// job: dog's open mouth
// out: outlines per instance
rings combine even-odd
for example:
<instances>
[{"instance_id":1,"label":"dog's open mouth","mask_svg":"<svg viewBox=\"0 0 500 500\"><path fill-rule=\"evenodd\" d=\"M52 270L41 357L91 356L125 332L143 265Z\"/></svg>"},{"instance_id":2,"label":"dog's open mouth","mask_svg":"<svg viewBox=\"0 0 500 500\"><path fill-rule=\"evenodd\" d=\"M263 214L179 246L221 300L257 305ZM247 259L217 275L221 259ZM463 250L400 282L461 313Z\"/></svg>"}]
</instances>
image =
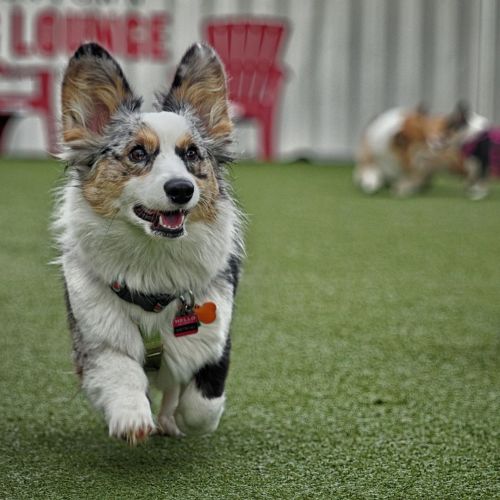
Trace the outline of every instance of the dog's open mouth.
<instances>
[{"instance_id":1,"label":"dog's open mouth","mask_svg":"<svg viewBox=\"0 0 500 500\"><path fill-rule=\"evenodd\" d=\"M175 238L184 235L184 224L187 213L187 211L183 210L167 211L153 210L148 209L141 205L136 205L133 209L136 216L145 221L150 222L152 231L166 237Z\"/></svg>"}]
</instances>

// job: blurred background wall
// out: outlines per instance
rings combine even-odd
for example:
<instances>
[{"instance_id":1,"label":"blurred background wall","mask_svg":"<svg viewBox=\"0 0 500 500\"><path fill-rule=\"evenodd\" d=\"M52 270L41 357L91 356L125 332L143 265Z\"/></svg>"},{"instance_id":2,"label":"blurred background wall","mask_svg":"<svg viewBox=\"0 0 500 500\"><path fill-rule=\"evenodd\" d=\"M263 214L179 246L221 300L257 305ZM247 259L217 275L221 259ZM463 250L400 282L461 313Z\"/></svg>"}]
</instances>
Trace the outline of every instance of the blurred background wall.
<instances>
[{"instance_id":1,"label":"blurred background wall","mask_svg":"<svg viewBox=\"0 0 500 500\"><path fill-rule=\"evenodd\" d=\"M311 157L318 159L351 158L365 124L377 113L395 105L412 106L424 101L432 111L449 113L458 99L466 99L476 111L500 124L500 2L496 0L130 0L0 0L0 64L21 67L40 67L50 71L55 79L52 91L56 113L58 108L60 78L68 57L77 45L93 34L108 43L137 91L145 96L146 109L150 108L154 90L169 85L177 62L188 45L203 37L201 26L206 19L230 16L269 16L287 21L288 31L281 57L286 74L276 131L276 159ZM35 113L22 112L14 103L3 144L4 154L42 154L47 148L47 136L43 120ZM251 158L258 150L258 134L251 122L238 126L239 151ZM0 92L29 88L29 83L8 81L0 75ZM94 27L96 18L108 22Z\"/></svg>"}]
</instances>

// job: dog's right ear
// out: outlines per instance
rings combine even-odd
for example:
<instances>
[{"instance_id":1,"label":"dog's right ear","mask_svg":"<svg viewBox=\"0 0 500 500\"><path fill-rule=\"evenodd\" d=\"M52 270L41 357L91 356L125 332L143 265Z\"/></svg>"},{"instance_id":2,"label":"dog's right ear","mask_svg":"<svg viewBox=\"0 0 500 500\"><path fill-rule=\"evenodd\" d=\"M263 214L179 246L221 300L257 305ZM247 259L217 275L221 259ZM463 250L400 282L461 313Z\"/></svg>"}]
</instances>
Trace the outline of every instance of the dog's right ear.
<instances>
[{"instance_id":1,"label":"dog's right ear","mask_svg":"<svg viewBox=\"0 0 500 500\"><path fill-rule=\"evenodd\" d=\"M469 120L471 112L468 103L465 101L461 100L457 102L457 103L453 112L448 116L447 121L447 126L449 130L453 130L457 131L465 127Z\"/></svg>"},{"instance_id":2,"label":"dog's right ear","mask_svg":"<svg viewBox=\"0 0 500 500\"><path fill-rule=\"evenodd\" d=\"M427 116L429 115L429 109L426 103L422 101L416 106L415 111L418 115Z\"/></svg>"},{"instance_id":3,"label":"dog's right ear","mask_svg":"<svg viewBox=\"0 0 500 500\"><path fill-rule=\"evenodd\" d=\"M228 91L225 72L222 62L213 48L203 43L196 43L189 48L184 55L178 67L169 93L157 96L162 110L177 112L185 104L191 107L199 117L208 133L214 138L223 140L231 136L233 125L229 113Z\"/></svg>"},{"instance_id":4,"label":"dog's right ear","mask_svg":"<svg viewBox=\"0 0 500 500\"><path fill-rule=\"evenodd\" d=\"M141 101L135 97L119 65L105 49L94 43L89 43L81 46L72 57L65 72L62 85L62 115L63 137L65 143L84 140L100 134L111 119L112 115L122 106L133 111L140 107Z\"/></svg>"}]
</instances>

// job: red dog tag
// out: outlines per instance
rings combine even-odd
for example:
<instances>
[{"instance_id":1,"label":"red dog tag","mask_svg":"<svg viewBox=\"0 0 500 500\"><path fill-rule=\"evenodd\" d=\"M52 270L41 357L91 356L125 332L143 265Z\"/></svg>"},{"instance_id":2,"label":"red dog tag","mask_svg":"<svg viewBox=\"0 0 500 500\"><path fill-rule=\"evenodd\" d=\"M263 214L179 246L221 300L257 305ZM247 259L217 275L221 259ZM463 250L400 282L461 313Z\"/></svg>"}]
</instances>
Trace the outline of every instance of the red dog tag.
<instances>
[{"instance_id":1,"label":"red dog tag","mask_svg":"<svg viewBox=\"0 0 500 500\"><path fill-rule=\"evenodd\" d=\"M173 321L173 331L175 336L179 337L198 333L199 323L198 317L195 313L191 312L189 313L182 313L176 316Z\"/></svg>"}]
</instances>

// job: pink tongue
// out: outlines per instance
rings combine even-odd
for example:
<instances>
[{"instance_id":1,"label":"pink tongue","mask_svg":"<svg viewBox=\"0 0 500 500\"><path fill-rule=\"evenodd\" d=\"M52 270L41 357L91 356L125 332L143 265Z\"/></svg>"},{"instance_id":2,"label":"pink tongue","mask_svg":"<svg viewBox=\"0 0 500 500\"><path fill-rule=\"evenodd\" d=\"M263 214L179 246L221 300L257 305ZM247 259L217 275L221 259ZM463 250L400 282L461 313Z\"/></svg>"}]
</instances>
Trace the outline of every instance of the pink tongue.
<instances>
[{"instance_id":1,"label":"pink tongue","mask_svg":"<svg viewBox=\"0 0 500 500\"><path fill-rule=\"evenodd\" d=\"M162 226L174 229L180 227L183 223L184 215L180 212L175 212L167 214L163 213L160 213L160 222Z\"/></svg>"}]
</instances>

